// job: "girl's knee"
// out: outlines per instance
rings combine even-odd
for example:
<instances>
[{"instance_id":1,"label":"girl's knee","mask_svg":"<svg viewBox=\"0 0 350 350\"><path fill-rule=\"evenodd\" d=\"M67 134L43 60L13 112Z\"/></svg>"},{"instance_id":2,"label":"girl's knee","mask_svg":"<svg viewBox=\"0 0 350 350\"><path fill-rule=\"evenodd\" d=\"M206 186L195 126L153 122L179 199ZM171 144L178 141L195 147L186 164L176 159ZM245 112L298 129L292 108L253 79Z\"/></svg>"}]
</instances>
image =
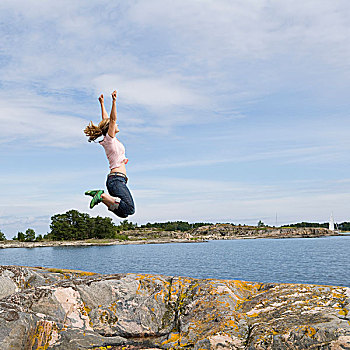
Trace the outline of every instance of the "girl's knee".
<instances>
[{"instance_id":1,"label":"girl's knee","mask_svg":"<svg viewBox=\"0 0 350 350\"><path fill-rule=\"evenodd\" d=\"M133 215L135 212L135 208L133 205L129 205L124 202L120 202L122 203L119 203L118 208L114 210L112 210L118 217L122 218L126 218L130 215Z\"/></svg>"},{"instance_id":2,"label":"girl's knee","mask_svg":"<svg viewBox=\"0 0 350 350\"><path fill-rule=\"evenodd\" d=\"M132 215L135 214L135 208L132 206L130 206L128 211L128 215Z\"/></svg>"}]
</instances>

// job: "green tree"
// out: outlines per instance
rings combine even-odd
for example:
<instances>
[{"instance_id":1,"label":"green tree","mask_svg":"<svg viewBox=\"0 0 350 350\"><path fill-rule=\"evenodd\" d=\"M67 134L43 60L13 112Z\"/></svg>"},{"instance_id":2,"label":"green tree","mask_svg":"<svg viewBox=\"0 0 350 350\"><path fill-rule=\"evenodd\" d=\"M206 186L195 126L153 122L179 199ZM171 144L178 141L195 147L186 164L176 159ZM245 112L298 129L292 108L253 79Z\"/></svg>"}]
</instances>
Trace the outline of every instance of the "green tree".
<instances>
[{"instance_id":1,"label":"green tree","mask_svg":"<svg viewBox=\"0 0 350 350\"><path fill-rule=\"evenodd\" d=\"M84 239L91 238L94 228L91 222L91 219L89 215L84 213L80 213L76 210L71 210L63 214L58 214L51 217L51 222L50 227L51 231L48 236L50 239L57 240L80 240Z\"/></svg>"},{"instance_id":2,"label":"green tree","mask_svg":"<svg viewBox=\"0 0 350 350\"><path fill-rule=\"evenodd\" d=\"M63 214L58 214L51 217L50 232L44 238L55 240L82 240L92 238L113 238L116 232L116 227L110 218L104 218L99 216L95 218L91 218L88 214L79 212L76 210L71 210ZM128 223L126 226L130 226Z\"/></svg>"},{"instance_id":3,"label":"green tree","mask_svg":"<svg viewBox=\"0 0 350 350\"><path fill-rule=\"evenodd\" d=\"M172 231L172 230L187 231L191 229L196 228L203 226L206 226L213 225L213 223L193 223L191 224L187 222L181 221L172 222L174 221L167 221L169 222L157 223L159 222L152 223L148 223L144 225L141 225L141 228L159 228L163 230L167 230Z\"/></svg>"},{"instance_id":4,"label":"green tree","mask_svg":"<svg viewBox=\"0 0 350 350\"><path fill-rule=\"evenodd\" d=\"M126 219L121 222L120 223L118 227L119 230L117 231L131 230L135 229L136 226L137 228L137 224L132 224L134 223L130 222Z\"/></svg>"},{"instance_id":5,"label":"green tree","mask_svg":"<svg viewBox=\"0 0 350 350\"><path fill-rule=\"evenodd\" d=\"M25 233L24 238L25 236L25 241L30 242L36 241L35 240L35 231L33 229L29 228L28 228Z\"/></svg>"},{"instance_id":6,"label":"green tree","mask_svg":"<svg viewBox=\"0 0 350 350\"><path fill-rule=\"evenodd\" d=\"M283 227L312 227L317 228L321 227L328 228L329 224L330 223L323 223L305 222L301 222L299 223L298 223L286 225L280 226Z\"/></svg>"},{"instance_id":7,"label":"green tree","mask_svg":"<svg viewBox=\"0 0 350 350\"><path fill-rule=\"evenodd\" d=\"M176 229L176 224L173 222L169 222L162 228L166 231L175 231Z\"/></svg>"},{"instance_id":8,"label":"green tree","mask_svg":"<svg viewBox=\"0 0 350 350\"><path fill-rule=\"evenodd\" d=\"M0 241L5 241L6 239L6 237L2 231L0 229Z\"/></svg>"},{"instance_id":9,"label":"green tree","mask_svg":"<svg viewBox=\"0 0 350 350\"><path fill-rule=\"evenodd\" d=\"M93 238L99 238L97 239L106 238L114 238L116 232L116 228L112 221L112 219L108 217L105 218L98 216L96 218L92 218L93 226Z\"/></svg>"},{"instance_id":10,"label":"green tree","mask_svg":"<svg viewBox=\"0 0 350 350\"><path fill-rule=\"evenodd\" d=\"M338 227L340 230L345 231L350 231L350 222L343 222L339 224Z\"/></svg>"},{"instance_id":11,"label":"green tree","mask_svg":"<svg viewBox=\"0 0 350 350\"><path fill-rule=\"evenodd\" d=\"M25 236L23 232L18 232L17 236L17 240L22 242L25 241Z\"/></svg>"},{"instance_id":12,"label":"green tree","mask_svg":"<svg viewBox=\"0 0 350 350\"><path fill-rule=\"evenodd\" d=\"M265 227L266 226L260 219L257 225L259 227Z\"/></svg>"},{"instance_id":13,"label":"green tree","mask_svg":"<svg viewBox=\"0 0 350 350\"><path fill-rule=\"evenodd\" d=\"M41 234L40 234L36 237L35 241L39 242L43 240L43 238Z\"/></svg>"}]
</instances>

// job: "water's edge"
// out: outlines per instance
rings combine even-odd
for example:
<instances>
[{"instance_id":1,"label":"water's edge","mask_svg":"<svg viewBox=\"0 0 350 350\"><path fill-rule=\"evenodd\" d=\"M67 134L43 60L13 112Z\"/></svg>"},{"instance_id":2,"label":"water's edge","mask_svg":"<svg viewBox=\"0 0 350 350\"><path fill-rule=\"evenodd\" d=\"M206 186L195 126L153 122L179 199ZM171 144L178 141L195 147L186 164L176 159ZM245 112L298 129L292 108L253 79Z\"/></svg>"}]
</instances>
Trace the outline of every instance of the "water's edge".
<instances>
[{"instance_id":1,"label":"water's edge","mask_svg":"<svg viewBox=\"0 0 350 350\"><path fill-rule=\"evenodd\" d=\"M234 236L222 238L218 237L207 239L203 238L193 239L159 239L137 240L108 240L104 239L100 240L97 239L93 240L69 241L52 241L30 242L4 241L0 243L0 249L13 248L32 248L49 247L90 246L101 246L124 245L132 245L155 244L185 243L204 243L213 240L240 240L242 239L246 240L253 239L278 239L301 238L320 238L336 236L347 236L347 234L333 233L335 234L311 235L305 235L301 236L297 234L296 235L284 236L279 237L275 235L264 234L253 236Z\"/></svg>"}]
</instances>

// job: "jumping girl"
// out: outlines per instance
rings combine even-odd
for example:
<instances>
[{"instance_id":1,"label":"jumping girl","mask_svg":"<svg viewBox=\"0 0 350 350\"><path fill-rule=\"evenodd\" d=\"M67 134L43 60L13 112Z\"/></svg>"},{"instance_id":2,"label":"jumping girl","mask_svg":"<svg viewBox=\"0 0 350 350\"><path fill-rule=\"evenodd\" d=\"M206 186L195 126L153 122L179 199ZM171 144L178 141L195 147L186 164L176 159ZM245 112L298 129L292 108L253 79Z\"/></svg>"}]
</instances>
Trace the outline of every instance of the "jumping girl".
<instances>
[{"instance_id":1,"label":"jumping girl","mask_svg":"<svg viewBox=\"0 0 350 350\"><path fill-rule=\"evenodd\" d=\"M122 143L116 138L116 134L120 131L116 122L117 118L116 105L117 93L115 90L112 94L112 106L109 118L104 105L104 98L102 93L99 99L102 115L102 120L96 127L92 122L85 128L84 132L89 138L89 142L94 141L99 137L103 135L104 139L98 143L104 148L109 163L110 171L107 177L106 185L110 195L106 194L103 190L91 190L84 193L93 197L90 203L91 210L96 205L102 202L114 213L121 218L125 218L135 213L135 208L132 196L127 186L126 165L128 161L125 155L125 149Z\"/></svg>"}]
</instances>

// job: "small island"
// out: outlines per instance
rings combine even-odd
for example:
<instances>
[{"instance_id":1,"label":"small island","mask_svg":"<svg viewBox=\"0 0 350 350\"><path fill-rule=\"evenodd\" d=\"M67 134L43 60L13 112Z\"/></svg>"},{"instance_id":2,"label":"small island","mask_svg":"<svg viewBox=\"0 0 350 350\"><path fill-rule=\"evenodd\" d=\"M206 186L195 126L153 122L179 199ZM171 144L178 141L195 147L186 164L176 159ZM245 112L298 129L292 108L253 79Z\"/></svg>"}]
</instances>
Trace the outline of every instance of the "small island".
<instances>
[{"instance_id":1,"label":"small island","mask_svg":"<svg viewBox=\"0 0 350 350\"><path fill-rule=\"evenodd\" d=\"M20 232L11 240L0 240L0 248L23 248L58 246L80 246L134 244L179 243L205 242L211 240L249 239L268 238L280 239L287 238L310 238L341 235L337 231L329 230L325 224L303 223L280 227L265 226L260 220L257 226L237 225L230 223L198 223L192 224L182 221L149 224L139 226L125 220L116 226L109 217L91 217L85 213L80 213L74 209L62 214L53 215L51 219L50 232L45 235L36 236L33 229L29 229L24 233Z\"/></svg>"}]
</instances>

